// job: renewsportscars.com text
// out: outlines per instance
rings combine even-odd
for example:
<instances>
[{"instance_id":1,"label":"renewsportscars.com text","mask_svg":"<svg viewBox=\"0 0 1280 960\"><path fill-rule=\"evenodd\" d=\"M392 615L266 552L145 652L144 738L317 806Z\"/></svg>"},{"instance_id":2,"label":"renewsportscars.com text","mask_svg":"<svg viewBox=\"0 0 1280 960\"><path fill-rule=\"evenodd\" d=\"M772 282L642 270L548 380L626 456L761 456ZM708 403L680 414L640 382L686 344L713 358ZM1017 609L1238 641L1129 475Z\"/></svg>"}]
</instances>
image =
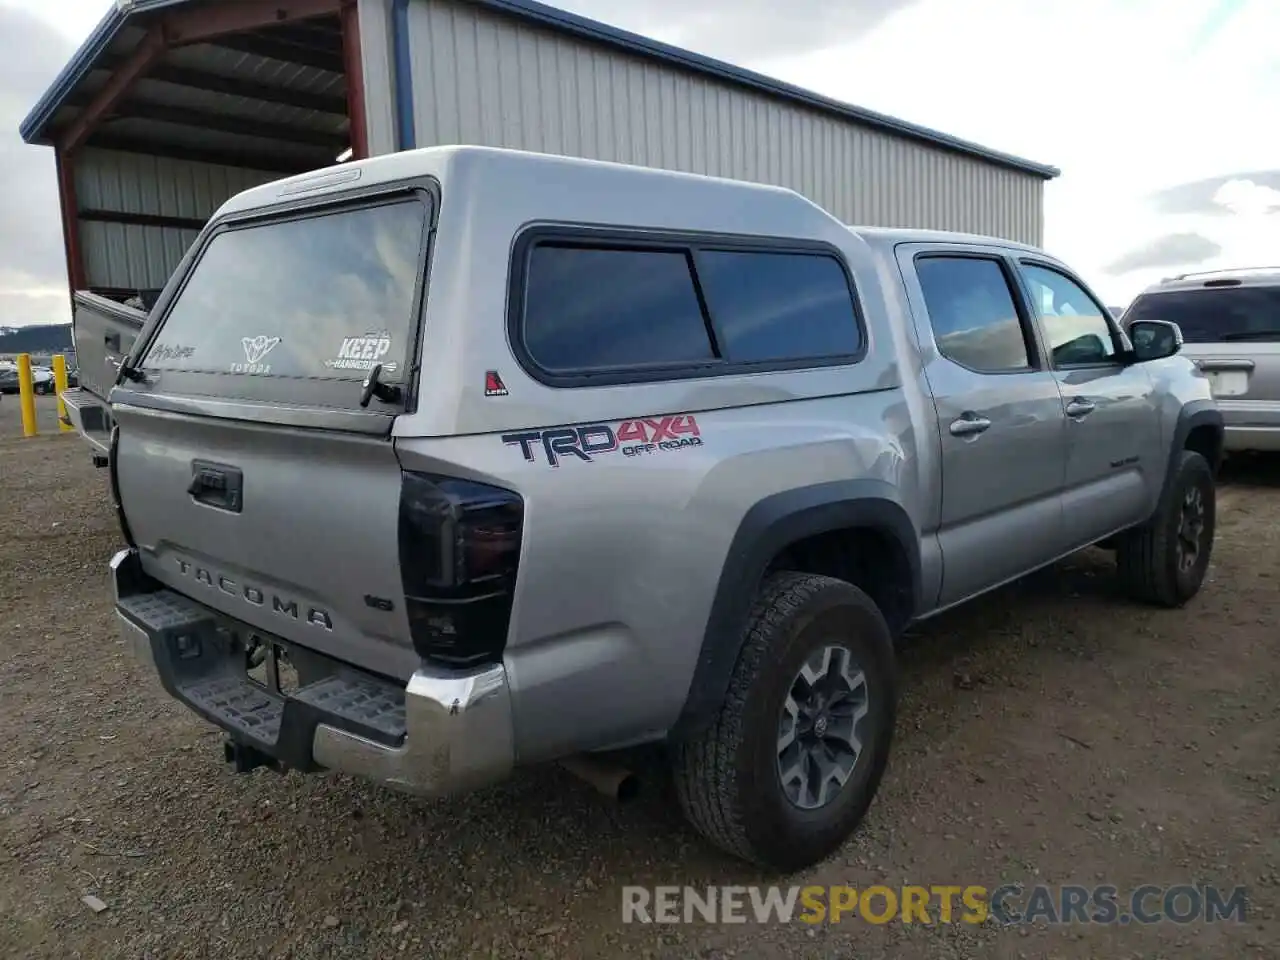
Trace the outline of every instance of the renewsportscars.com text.
<instances>
[{"instance_id":1,"label":"renewsportscars.com text","mask_svg":"<svg viewBox=\"0 0 1280 960\"><path fill-rule=\"evenodd\" d=\"M1007 926L1035 923L1058 924L1127 924L1245 922L1247 895L1244 887L1225 889L1204 885L1142 885L1123 893L1115 886L1005 884L993 888L981 885L837 886L711 886L704 888L669 886L648 887L627 886L622 889L622 918L624 923L836 923L854 920L878 925L893 922L925 924L993 924Z\"/></svg>"}]
</instances>

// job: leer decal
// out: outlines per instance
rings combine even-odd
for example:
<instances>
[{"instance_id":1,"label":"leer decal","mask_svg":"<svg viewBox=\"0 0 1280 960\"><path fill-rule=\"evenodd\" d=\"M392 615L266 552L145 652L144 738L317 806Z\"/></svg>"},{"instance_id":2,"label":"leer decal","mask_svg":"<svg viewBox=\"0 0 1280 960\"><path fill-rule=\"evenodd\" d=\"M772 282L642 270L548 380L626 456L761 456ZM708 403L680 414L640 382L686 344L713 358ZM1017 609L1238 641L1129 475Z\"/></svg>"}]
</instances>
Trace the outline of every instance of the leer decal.
<instances>
[{"instance_id":1,"label":"leer decal","mask_svg":"<svg viewBox=\"0 0 1280 960\"><path fill-rule=\"evenodd\" d=\"M506 434L501 439L508 445L519 445L524 461L537 462L539 449L550 467L558 467L562 459L572 458L590 463L599 456L620 451L626 458L699 447L704 444L694 415L682 415L626 420L616 424L600 423L574 427L560 427Z\"/></svg>"},{"instance_id":2,"label":"leer decal","mask_svg":"<svg viewBox=\"0 0 1280 960\"><path fill-rule=\"evenodd\" d=\"M270 374L271 366L262 362L269 352L282 341L280 337L268 337L264 335L240 338L246 357L246 363L231 363L231 372L236 373L259 374Z\"/></svg>"},{"instance_id":3,"label":"leer decal","mask_svg":"<svg viewBox=\"0 0 1280 960\"><path fill-rule=\"evenodd\" d=\"M392 340L388 331L367 333L363 335L344 338L336 357L325 361L325 366L337 370L371 371L380 362L384 373L393 373L397 368L396 362L386 362L381 359L390 351Z\"/></svg>"},{"instance_id":4,"label":"leer decal","mask_svg":"<svg viewBox=\"0 0 1280 960\"><path fill-rule=\"evenodd\" d=\"M497 371L486 371L484 395L487 397L508 396L508 391L500 376Z\"/></svg>"}]
</instances>

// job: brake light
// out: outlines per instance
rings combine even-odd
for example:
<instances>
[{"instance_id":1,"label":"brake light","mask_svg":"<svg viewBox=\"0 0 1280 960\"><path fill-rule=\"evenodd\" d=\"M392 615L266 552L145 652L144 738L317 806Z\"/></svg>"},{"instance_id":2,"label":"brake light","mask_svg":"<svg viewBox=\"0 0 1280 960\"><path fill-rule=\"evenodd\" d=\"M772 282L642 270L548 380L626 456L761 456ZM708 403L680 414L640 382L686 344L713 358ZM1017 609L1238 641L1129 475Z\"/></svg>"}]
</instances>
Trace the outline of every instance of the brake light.
<instances>
[{"instance_id":1,"label":"brake light","mask_svg":"<svg viewBox=\"0 0 1280 960\"><path fill-rule=\"evenodd\" d=\"M524 501L515 492L471 481L405 471L402 476L398 539L401 576L413 643L420 657L449 666L464 667L499 661L505 646L521 546Z\"/></svg>"}]
</instances>

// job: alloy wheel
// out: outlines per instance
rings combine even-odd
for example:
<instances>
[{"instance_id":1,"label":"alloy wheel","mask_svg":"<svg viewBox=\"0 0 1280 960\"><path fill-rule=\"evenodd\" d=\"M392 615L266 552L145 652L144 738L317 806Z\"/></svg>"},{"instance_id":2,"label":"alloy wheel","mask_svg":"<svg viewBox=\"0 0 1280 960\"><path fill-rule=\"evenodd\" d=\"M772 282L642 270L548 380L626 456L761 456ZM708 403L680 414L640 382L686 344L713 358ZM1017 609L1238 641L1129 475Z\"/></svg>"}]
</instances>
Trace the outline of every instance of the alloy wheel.
<instances>
[{"instance_id":1,"label":"alloy wheel","mask_svg":"<svg viewBox=\"0 0 1280 960\"><path fill-rule=\"evenodd\" d=\"M806 660L793 680L781 712L777 743L777 769L786 796L793 805L808 810L824 807L834 799L852 774L863 751L863 739L859 727L869 708L866 676L846 647L833 643L821 646Z\"/></svg>"}]
</instances>

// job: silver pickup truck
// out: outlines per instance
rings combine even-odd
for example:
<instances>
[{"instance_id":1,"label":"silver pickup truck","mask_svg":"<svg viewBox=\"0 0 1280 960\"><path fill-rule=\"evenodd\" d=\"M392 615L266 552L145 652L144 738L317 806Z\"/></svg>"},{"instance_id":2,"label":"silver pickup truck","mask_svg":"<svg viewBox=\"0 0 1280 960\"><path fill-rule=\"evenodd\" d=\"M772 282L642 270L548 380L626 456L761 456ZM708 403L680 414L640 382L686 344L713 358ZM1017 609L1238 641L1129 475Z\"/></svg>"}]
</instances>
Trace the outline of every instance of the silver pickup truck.
<instances>
[{"instance_id":1,"label":"silver pickup truck","mask_svg":"<svg viewBox=\"0 0 1280 960\"><path fill-rule=\"evenodd\" d=\"M598 758L600 750L665 742L681 803L696 829L728 852L774 868L793 869L825 857L847 839L871 803L887 761L895 718L895 639L908 626L1094 543L1114 548L1121 582L1139 600L1177 607L1198 592L1209 562L1223 425L1204 378L1184 356L1176 324L1135 322L1126 334L1071 269L1037 249L973 235L849 228L798 194L774 187L604 163L482 148L442 147L395 154L255 188L228 201L205 228L146 319L84 296L75 315L83 386L78 416L94 415L127 547L110 562L121 629L168 693L227 733L226 755L240 769L341 770L429 796L479 788L531 763Z\"/></svg>"}]
</instances>

